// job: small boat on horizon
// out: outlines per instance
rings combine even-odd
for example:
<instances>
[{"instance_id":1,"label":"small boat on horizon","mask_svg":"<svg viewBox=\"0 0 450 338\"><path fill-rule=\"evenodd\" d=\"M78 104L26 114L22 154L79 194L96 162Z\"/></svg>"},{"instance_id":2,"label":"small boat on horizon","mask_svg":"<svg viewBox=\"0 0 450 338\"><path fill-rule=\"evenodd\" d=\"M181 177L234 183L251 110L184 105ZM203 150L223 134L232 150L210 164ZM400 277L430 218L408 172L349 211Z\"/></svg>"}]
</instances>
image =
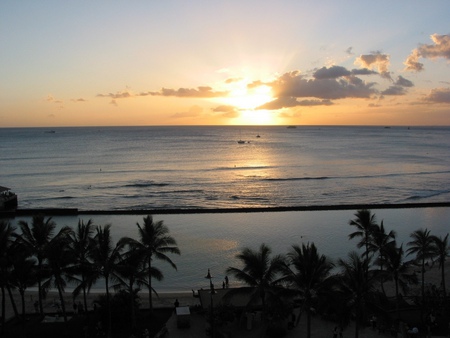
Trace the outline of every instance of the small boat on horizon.
<instances>
[{"instance_id":1,"label":"small boat on horizon","mask_svg":"<svg viewBox=\"0 0 450 338\"><path fill-rule=\"evenodd\" d=\"M289 125L291 126L287 126L286 128L291 129L295 129L296 127L297 126Z\"/></svg>"},{"instance_id":2,"label":"small boat on horizon","mask_svg":"<svg viewBox=\"0 0 450 338\"><path fill-rule=\"evenodd\" d=\"M238 140L237 143L240 144L244 144L247 142L243 140Z\"/></svg>"}]
</instances>

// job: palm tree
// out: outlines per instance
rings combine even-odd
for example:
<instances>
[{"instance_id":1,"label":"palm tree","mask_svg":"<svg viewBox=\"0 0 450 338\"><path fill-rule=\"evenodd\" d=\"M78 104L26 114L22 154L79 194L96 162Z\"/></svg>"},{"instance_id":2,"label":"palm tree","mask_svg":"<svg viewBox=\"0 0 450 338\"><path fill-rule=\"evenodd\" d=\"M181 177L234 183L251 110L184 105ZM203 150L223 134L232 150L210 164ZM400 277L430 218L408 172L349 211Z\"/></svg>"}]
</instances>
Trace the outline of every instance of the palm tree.
<instances>
[{"instance_id":1,"label":"palm tree","mask_svg":"<svg viewBox=\"0 0 450 338\"><path fill-rule=\"evenodd\" d=\"M339 287L340 291L344 294L347 304L353 309L355 317L355 338L359 338L359 328L364 319L366 311L366 305L374 291L374 286L375 280L372 274L367 274L369 263L368 259L363 259L355 252L353 251L348 254L348 260L339 259L338 264L342 270L339 280L340 282Z\"/></svg>"},{"instance_id":2,"label":"palm tree","mask_svg":"<svg viewBox=\"0 0 450 338\"><path fill-rule=\"evenodd\" d=\"M307 245L302 244L302 247L293 244L291 251L287 255L289 266L286 264L286 280L290 282L292 286L298 290L304 298L303 308L306 309L307 317L307 337L311 337L311 313L310 309L313 296L318 294L321 290L327 286L330 276L330 272L334 266L328 258L324 255L319 255L316 246L308 243ZM301 313L296 321L299 322Z\"/></svg>"},{"instance_id":3,"label":"palm tree","mask_svg":"<svg viewBox=\"0 0 450 338\"><path fill-rule=\"evenodd\" d=\"M410 236L412 239L412 241L408 242L409 249L407 251L408 255L415 254L415 260L421 264L421 280L422 284L421 286L422 302L426 301L425 300L425 263L435 255L436 250L434 246L434 240L430 234L430 230L424 229L420 229L413 232Z\"/></svg>"},{"instance_id":4,"label":"palm tree","mask_svg":"<svg viewBox=\"0 0 450 338\"><path fill-rule=\"evenodd\" d=\"M84 312L87 313L87 294L95 281L95 275L92 263L89 258L94 245L93 235L95 230L92 220L90 220L85 224L83 220L79 220L76 231L71 234L71 239L70 248L74 257L75 262L74 266L75 270L74 273L80 276L79 285L74 289L73 293L75 298L82 290L83 294L83 300Z\"/></svg>"},{"instance_id":5,"label":"palm tree","mask_svg":"<svg viewBox=\"0 0 450 338\"><path fill-rule=\"evenodd\" d=\"M4 220L0 220L0 280L0 284L2 295L2 316L1 320L2 328L2 334L4 331L5 321L6 301L6 297L5 290L9 284L9 275L11 264L11 249L13 246L14 241L15 229L10 223Z\"/></svg>"},{"instance_id":6,"label":"palm tree","mask_svg":"<svg viewBox=\"0 0 450 338\"><path fill-rule=\"evenodd\" d=\"M94 238L94 246L90 254L93 261L96 267L96 273L104 278L105 282L107 316L108 320L107 325L107 334L109 338L111 334L111 312L110 303L109 282L120 258L124 243L120 240L114 247L110 231L111 225L106 225L103 227L97 225L96 234Z\"/></svg>"},{"instance_id":7,"label":"palm tree","mask_svg":"<svg viewBox=\"0 0 450 338\"><path fill-rule=\"evenodd\" d=\"M369 245L371 237L377 226L375 214L372 214L370 210L362 209L357 211L354 215L355 219L349 221L349 225L356 227L357 230L349 235L349 239L352 239L356 237L361 237L361 241L357 245L358 249L359 248L365 247L365 258L366 262L369 262ZM367 265L366 275L368 272L369 266Z\"/></svg>"},{"instance_id":8,"label":"palm tree","mask_svg":"<svg viewBox=\"0 0 450 338\"><path fill-rule=\"evenodd\" d=\"M441 267L441 283L443 290L444 297L446 297L447 293L446 294L445 272L445 264L446 258L450 256L450 245L448 241L449 234L447 234L444 238L435 236L432 236L432 237L434 244L435 252L435 256L437 257L439 264L440 269Z\"/></svg>"},{"instance_id":9,"label":"palm tree","mask_svg":"<svg viewBox=\"0 0 450 338\"><path fill-rule=\"evenodd\" d=\"M42 280L44 276L44 264L46 260L48 247L52 241L66 234L72 230L68 227L64 227L54 236L56 225L50 216L46 221L44 215L37 215L32 218L31 226L25 221L18 221L22 232L21 236L18 236L20 243L29 253L37 258L38 265L37 278L38 284L39 306L40 313L43 314L43 293Z\"/></svg>"},{"instance_id":10,"label":"palm tree","mask_svg":"<svg viewBox=\"0 0 450 338\"><path fill-rule=\"evenodd\" d=\"M143 259L142 252L131 249L122 255L122 259L117 264L114 274L115 278L118 282L117 284L113 286L115 290L120 290L124 287L130 298L131 331L133 332L136 327L135 298L139 289L134 288L147 284L145 279L147 274L145 267L146 260ZM159 270L158 278L162 278L162 274Z\"/></svg>"},{"instance_id":11,"label":"palm tree","mask_svg":"<svg viewBox=\"0 0 450 338\"><path fill-rule=\"evenodd\" d=\"M391 245L384 248L384 254L383 256L384 264L386 268L383 272L387 280L393 280L395 285L396 307L397 319L401 318L400 317L400 296L399 289L400 287L405 294L407 292L407 288L409 283L417 283L417 279L415 274L409 274L409 264L404 261L405 256L403 248L403 244L398 248L394 241L394 245Z\"/></svg>"},{"instance_id":12,"label":"palm tree","mask_svg":"<svg viewBox=\"0 0 450 338\"><path fill-rule=\"evenodd\" d=\"M380 225L381 226L375 225L375 226L371 236L370 242L368 244L368 251L372 253L378 253L378 260L376 261L379 265L381 274L383 274L384 266L383 268L384 260L384 251L390 246L395 245L396 231L392 230L387 233L385 231L383 220ZM384 295L385 293L383 279L381 277L381 288Z\"/></svg>"},{"instance_id":13,"label":"palm tree","mask_svg":"<svg viewBox=\"0 0 450 338\"><path fill-rule=\"evenodd\" d=\"M71 266L74 262L74 258L69 246L70 240L70 233L66 233L65 236L60 236L52 240L47 247L46 255L50 272L49 279L42 285L46 289L54 287L57 288L64 320L67 329L67 320L66 307L63 295L64 290L66 286L66 280L71 280Z\"/></svg>"},{"instance_id":14,"label":"palm tree","mask_svg":"<svg viewBox=\"0 0 450 338\"><path fill-rule=\"evenodd\" d=\"M233 289L228 292L228 297L232 297L236 294L241 293L250 293L250 298L249 305L254 303L259 299L261 301L264 313L266 310L266 301L268 295L273 295L281 273L283 272L285 264L284 259L281 255L271 256L272 250L264 243L260 246L258 252L248 248L244 248L241 253L237 254L236 258L242 262L243 268L230 267L226 270L228 274L232 274L236 279L243 282L252 288L249 289L245 288L237 289Z\"/></svg>"},{"instance_id":15,"label":"palm tree","mask_svg":"<svg viewBox=\"0 0 450 338\"><path fill-rule=\"evenodd\" d=\"M149 303L150 313L152 313L153 306L152 301L152 276L156 276L152 263L154 258L169 263L175 270L177 269L176 265L166 254L176 254L181 255L175 239L169 234L169 228L161 221L153 222L153 216L149 215L144 217L142 226L137 222L139 240L128 238L124 240L135 250L140 251L146 261L145 266L147 273L147 282L149 293Z\"/></svg>"},{"instance_id":16,"label":"palm tree","mask_svg":"<svg viewBox=\"0 0 450 338\"><path fill-rule=\"evenodd\" d=\"M28 287L36 286L37 280L37 273L36 260L27 256L23 254L17 254L14 260L14 267L12 271L10 276L11 278L10 282L14 288L18 290L21 297L21 306L22 318L25 319L25 292Z\"/></svg>"}]
</instances>

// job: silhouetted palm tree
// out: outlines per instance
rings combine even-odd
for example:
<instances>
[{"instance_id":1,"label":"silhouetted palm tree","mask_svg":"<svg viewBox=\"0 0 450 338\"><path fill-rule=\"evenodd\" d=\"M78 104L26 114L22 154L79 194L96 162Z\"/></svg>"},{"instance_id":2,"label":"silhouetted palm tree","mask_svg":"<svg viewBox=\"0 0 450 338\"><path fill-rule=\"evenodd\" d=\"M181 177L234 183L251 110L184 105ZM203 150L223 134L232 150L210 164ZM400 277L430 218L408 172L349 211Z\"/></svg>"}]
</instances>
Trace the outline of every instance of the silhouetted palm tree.
<instances>
[{"instance_id":1,"label":"silhouetted palm tree","mask_svg":"<svg viewBox=\"0 0 450 338\"><path fill-rule=\"evenodd\" d=\"M91 257L95 265L97 274L105 279L105 283L107 316L108 320L107 325L107 334L109 338L111 334L111 311L110 302L109 283L113 273L116 268L117 264L121 257L121 254L124 244L121 240L114 246L110 231L111 225L106 225L103 227L97 225L96 234L94 238L94 246L91 252Z\"/></svg>"},{"instance_id":2,"label":"silhouetted palm tree","mask_svg":"<svg viewBox=\"0 0 450 338\"><path fill-rule=\"evenodd\" d=\"M131 331L133 332L136 327L136 319L135 298L139 289L135 288L146 284L146 278L147 272L145 268L145 260L141 252L132 249L122 254L122 259L118 262L115 270L113 273L118 283L113 286L115 290L125 289L130 297L130 305Z\"/></svg>"},{"instance_id":3,"label":"silhouetted palm tree","mask_svg":"<svg viewBox=\"0 0 450 338\"><path fill-rule=\"evenodd\" d=\"M37 277L38 283L39 305L40 314L43 314L43 295L42 280L44 276L44 265L46 258L48 247L51 241L71 231L70 227L64 227L54 236L56 224L51 217L45 219L44 215L37 215L32 218L31 226L25 221L18 221L22 232L21 236L18 237L21 244L29 253L37 258L38 266Z\"/></svg>"},{"instance_id":4,"label":"silhouetted palm tree","mask_svg":"<svg viewBox=\"0 0 450 338\"><path fill-rule=\"evenodd\" d=\"M420 229L413 232L410 236L413 239L407 244L409 248L407 251L408 255L415 254L415 260L421 264L421 280L422 284L421 286L422 302L426 301L425 300L425 264L428 260L432 259L436 251L434 245L435 244L429 230L427 229Z\"/></svg>"},{"instance_id":5,"label":"silhouetted palm tree","mask_svg":"<svg viewBox=\"0 0 450 338\"><path fill-rule=\"evenodd\" d=\"M306 309L307 317L307 337L311 337L311 306L313 295L319 294L322 289L328 286L326 281L329 281L330 273L334 265L331 262L325 255L319 255L316 246L308 243L307 245L303 244L301 247L297 245L293 245L287 256L289 267L287 264L285 269L286 279L304 298L302 309ZM301 312L296 322L300 320Z\"/></svg>"},{"instance_id":6,"label":"silhouetted palm tree","mask_svg":"<svg viewBox=\"0 0 450 338\"><path fill-rule=\"evenodd\" d=\"M11 249L13 245L15 238L15 228L8 222L4 220L0 220L0 284L2 296L2 315L1 320L2 334L4 331L5 322L6 300L6 295L5 291L9 284L9 277L10 269L12 265L12 257Z\"/></svg>"},{"instance_id":7,"label":"silhouetted palm tree","mask_svg":"<svg viewBox=\"0 0 450 338\"><path fill-rule=\"evenodd\" d=\"M349 225L353 226L357 228L357 230L349 235L349 239L352 239L356 237L361 237L360 241L357 245L358 249L364 247L365 251L364 253L366 261L369 262L369 244L371 240L371 236L377 227L376 218L375 214L372 214L370 210L363 209L357 211L354 215L355 219L349 221ZM367 266L367 274L369 266Z\"/></svg>"},{"instance_id":8,"label":"silhouetted palm tree","mask_svg":"<svg viewBox=\"0 0 450 338\"><path fill-rule=\"evenodd\" d=\"M73 251L71 251L69 246L70 240L70 233L68 232L63 236L59 236L52 240L47 247L46 253L50 274L49 278L43 285L44 289L49 289L53 287L57 289L62 312L65 324L67 330L67 319L66 306L63 295L66 285L66 280L70 280L71 278L70 272L74 270L70 268L74 262Z\"/></svg>"},{"instance_id":9,"label":"silhouetted palm tree","mask_svg":"<svg viewBox=\"0 0 450 338\"><path fill-rule=\"evenodd\" d=\"M10 276L11 280L10 281L11 285L18 290L21 297L21 306L22 318L25 319L25 292L27 288L31 287L36 285L37 281L37 271L36 260L27 256L26 254L19 254L15 255L14 262L14 267L12 271Z\"/></svg>"},{"instance_id":10,"label":"silhouetted palm tree","mask_svg":"<svg viewBox=\"0 0 450 338\"><path fill-rule=\"evenodd\" d=\"M90 256L94 246L94 242L93 238L95 229L92 220L89 220L86 224L83 220L79 220L76 231L72 232L71 237L70 248L75 261L74 264L74 274L80 276L79 284L73 292L75 298L81 290L83 293L83 300L84 312L87 313L87 294L95 281L96 276L94 269L94 265L90 260Z\"/></svg>"},{"instance_id":11,"label":"silhouetted palm tree","mask_svg":"<svg viewBox=\"0 0 450 338\"><path fill-rule=\"evenodd\" d=\"M147 282L149 293L149 300L150 314L153 308L152 297L152 276L156 277L155 271L152 265L153 259L161 260L167 262L175 269L177 269L176 264L166 254L180 254L180 250L177 246L176 240L170 235L168 227L161 221L154 222L152 216L149 215L144 217L142 226L137 222L138 232L138 240L130 238L126 238L126 242L135 250L140 252L143 256L145 260L145 268L147 272Z\"/></svg>"},{"instance_id":12,"label":"silhouetted palm tree","mask_svg":"<svg viewBox=\"0 0 450 338\"><path fill-rule=\"evenodd\" d=\"M434 253L439 263L439 266L441 270L441 284L443 289L443 293L445 297L447 295L446 291L445 274L445 264L446 258L450 256L450 246L448 240L449 234L447 234L444 238L435 236L431 236L434 243L435 253Z\"/></svg>"},{"instance_id":13,"label":"silhouetted palm tree","mask_svg":"<svg viewBox=\"0 0 450 338\"><path fill-rule=\"evenodd\" d=\"M397 247L395 243L394 245L390 245L384 248L384 253L383 257L384 263L386 269L383 273L387 280L393 280L395 285L396 307L397 319L401 318L400 317L399 306L400 308L400 296L399 289L401 288L404 294L408 289L408 284L413 283L417 283L417 279L415 274L409 273L409 264L404 261L405 256L403 246Z\"/></svg>"},{"instance_id":14,"label":"silhouetted palm tree","mask_svg":"<svg viewBox=\"0 0 450 338\"><path fill-rule=\"evenodd\" d=\"M249 248L245 248L235 257L240 260L243 266L242 268L231 267L227 268L227 273L232 275L238 280L246 284L252 288L247 288L231 289L228 293L228 297L232 297L236 294L243 293L250 294L250 298L249 305L254 304L257 300L261 300L263 311L266 311L266 303L268 295L273 295L285 266L284 258L280 255L271 257L272 250L265 244L261 244L257 252Z\"/></svg>"},{"instance_id":15,"label":"silhouetted palm tree","mask_svg":"<svg viewBox=\"0 0 450 338\"><path fill-rule=\"evenodd\" d=\"M387 233L384 227L384 223L382 220L380 226L376 225L375 226L371 236L370 235L370 240L368 244L368 251L372 253L378 253L378 258L376 261L380 267L381 274L384 269L383 263L384 265L384 251L390 246L395 245L395 241L396 233L392 230ZM385 293L383 279L382 277L380 281L381 283L381 288L384 295Z\"/></svg>"},{"instance_id":16,"label":"silhouetted palm tree","mask_svg":"<svg viewBox=\"0 0 450 338\"><path fill-rule=\"evenodd\" d=\"M359 338L359 329L364 320L366 312L366 306L375 289L374 286L375 280L372 275L367 273L369 264L368 260L360 257L355 251L349 253L347 260L339 259L338 265L341 267L342 271L339 276L339 289L343 294L349 307L352 308L355 318L355 338Z\"/></svg>"}]
</instances>

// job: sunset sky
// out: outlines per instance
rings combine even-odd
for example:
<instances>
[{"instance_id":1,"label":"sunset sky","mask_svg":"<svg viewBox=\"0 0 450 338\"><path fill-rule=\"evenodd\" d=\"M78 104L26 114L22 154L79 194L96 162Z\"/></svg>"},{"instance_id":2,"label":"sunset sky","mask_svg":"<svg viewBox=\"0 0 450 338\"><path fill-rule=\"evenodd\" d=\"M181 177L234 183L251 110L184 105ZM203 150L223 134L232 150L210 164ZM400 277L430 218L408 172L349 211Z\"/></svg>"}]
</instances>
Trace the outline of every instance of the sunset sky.
<instances>
[{"instance_id":1,"label":"sunset sky","mask_svg":"<svg viewBox=\"0 0 450 338\"><path fill-rule=\"evenodd\" d=\"M204 125L450 125L450 1L311 1L289 0L165 1L92 1L2 0L0 4L0 127L67 126Z\"/></svg>"}]
</instances>

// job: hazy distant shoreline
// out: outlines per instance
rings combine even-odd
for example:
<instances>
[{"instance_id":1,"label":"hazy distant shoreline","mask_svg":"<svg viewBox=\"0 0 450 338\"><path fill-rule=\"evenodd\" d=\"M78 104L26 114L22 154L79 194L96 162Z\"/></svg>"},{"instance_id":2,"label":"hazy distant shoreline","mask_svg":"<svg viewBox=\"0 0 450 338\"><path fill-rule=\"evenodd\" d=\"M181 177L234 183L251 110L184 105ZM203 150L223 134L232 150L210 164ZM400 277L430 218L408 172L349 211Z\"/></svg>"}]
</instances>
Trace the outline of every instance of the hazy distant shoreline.
<instances>
[{"instance_id":1,"label":"hazy distant shoreline","mask_svg":"<svg viewBox=\"0 0 450 338\"><path fill-rule=\"evenodd\" d=\"M0 212L0 217L28 216L40 213L48 215L135 215L158 214L203 214L207 213L211 214L218 213L250 213L273 212L300 211L322 211L345 210L376 209L393 209L424 208L450 207L450 202L432 202L428 203L406 203L384 204L354 204L307 206L281 207L259 207L237 208L203 208L205 209L193 208L185 209L181 208L159 209L147 209L113 210L80 210L76 208L47 208L25 209L18 209L14 211L4 211Z\"/></svg>"}]
</instances>

